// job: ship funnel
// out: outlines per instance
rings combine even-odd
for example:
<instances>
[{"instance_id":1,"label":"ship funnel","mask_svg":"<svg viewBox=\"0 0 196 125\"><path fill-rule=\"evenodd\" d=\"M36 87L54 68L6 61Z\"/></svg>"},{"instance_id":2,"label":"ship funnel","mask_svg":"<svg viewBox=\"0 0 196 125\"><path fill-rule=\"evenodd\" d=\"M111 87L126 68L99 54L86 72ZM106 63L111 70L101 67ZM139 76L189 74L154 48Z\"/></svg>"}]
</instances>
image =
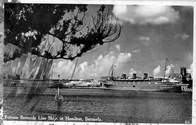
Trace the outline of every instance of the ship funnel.
<instances>
[{"instance_id":1,"label":"ship funnel","mask_svg":"<svg viewBox=\"0 0 196 125\"><path fill-rule=\"evenodd\" d=\"M133 73L132 79L136 79L137 78L136 73Z\"/></svg>"},{"instance_id":2,"label":"ship funnel","mask_svg":"<svg viewBox=\"0 0 196 125\"><path fill-rule=\"evenodd\" d=\"M143 79L147 79L148 77L148 73L144 73Z\"/></svg>"},{"instance_id":3,"label":"ship funnel","mask_svg":"<svg viewBox=\"0 0 196 125\"><path fill-rule=\"evenodd\" d=\"M181 67L180 72L182 76L186 76L187 75L186 71L186 67Z\"/></svg>"},{"instance_id":4,"label":"ship funnel","mask_svg":"<svg viewBox=\"0 0 196 125\"><path fill-rule=\"evenodd\" d=\"M127 79L127 75L126 74L122 74L121 79Z\"/></svg>"},{"instance_id":5,"label":"ship funnel","mask_svg":"<svg viewBox=\"0 0 196 125\"><path fill-rule=\"evenodd\" d=\"M186 67L181 67L180 69L180 73L182 77L181 79L182 83L186 84L187 83L187 79L186 76L187 78Z\"/></svg>"}]
</instances>

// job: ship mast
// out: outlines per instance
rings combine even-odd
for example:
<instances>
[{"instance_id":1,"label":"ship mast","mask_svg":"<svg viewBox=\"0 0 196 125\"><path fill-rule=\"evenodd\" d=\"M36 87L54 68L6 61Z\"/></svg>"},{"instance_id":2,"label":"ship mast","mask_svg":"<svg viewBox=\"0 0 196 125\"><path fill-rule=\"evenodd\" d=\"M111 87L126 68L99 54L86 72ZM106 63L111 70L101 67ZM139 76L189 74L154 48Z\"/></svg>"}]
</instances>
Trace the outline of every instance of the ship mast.
<instances>
[{"instance_id":1,"label":"ship mast","mask_svg":"<svg viewBox=\"0 0 196 125\"><path fill-rule=\"evenodd\" d=\"M164 80L166 75L167 64L168 58L166 58L165 61L164 74Z\"/></svg>"},{"instance_id":2,"label":"ship mast","mask_svg":"<svg viewBox=\"0 0 196 125\"><path fill-rule=\"evenodd\" d=\"M113 64L112 63L111 75L112 79L114 75L113 67Z\"/></svg>"},{"instance_id":3,"label":"ship mast","mask_svg":"<svg viewBox=\"0 0 196 125\"><path fill-rule=\"evenodd\" d=\"M111 78L112 80L114 76L114 64L112 64L109 74L109 75Z\"/></svg>"}]
</instances>

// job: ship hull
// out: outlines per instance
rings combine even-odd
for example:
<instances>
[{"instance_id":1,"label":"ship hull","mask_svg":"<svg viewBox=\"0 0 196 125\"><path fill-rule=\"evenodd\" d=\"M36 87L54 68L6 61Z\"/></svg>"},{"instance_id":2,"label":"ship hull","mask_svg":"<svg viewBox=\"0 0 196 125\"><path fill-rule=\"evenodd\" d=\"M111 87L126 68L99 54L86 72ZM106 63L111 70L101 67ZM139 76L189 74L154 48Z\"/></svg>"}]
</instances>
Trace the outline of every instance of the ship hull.
<instances>
[{"instance_id":1,"label":"ship hull","mask_svg":"<svg viewBox=\"0 0 196 125\"><path fill-rule=\"evenodd\" d=\"M115 80L117 81L112 81L100 82L100 86L96 87L86 87L82 86L82 87L77 86L69 87L59 87L61 90L61 94L66 95L70 95L68 94L74 95L74 93L77 95L96 95L102 93L104 94L112 91L107 91L109 90L114 90L113 92L123 92L127 93L127 91L138 91L157 92L180 92L182 91L181 86L182 88L182 85L172 84L168 82L169 83L165 83L156 81L139 81L119 80ZM35 82L36 84L29 82L25 84L24 84L21 82L15 83L17 84L12 84L8 81L6 82L4 82L4 95L12 95L29 94L29 92L32 92L35 94L48 95L52 95L56 94L57 88L50 87L51 85L47 82L41 82L38 84L39 82ZM38 93L34 93L32 90L32 88L36 88L40 90L42 91ZM53 84L55 83L50 83Z\"/></svg>"},{"instance_id":2,"label":"ship hull","mask_svg":"<svg viewBox=\"0 0 196 125\"><path fill-rule=\"evenodd\" d=\"M104 84L104 89L117 90L121 90L138 91L145 91L162 92L181 92L182 90L180 85L168 82L148 82L150 81L140 82L142 81L138 82L126 81L118 80L120 81L109 81Z\"/></svg>"},{"instance_id":3,"label":"ship hull","mask_svg":"<svg viewBox=\"0 0 196 125\"><path fill-rule=\"evenodd\" d=\"M135 87L137 88L129 87L120 87L114 86L112 87L107 87L103 89L108 90L120 90L135 91L147 91L151 92L149 91L154 92L181 92L181 87L177 86L178 87L168 87L154 88L155 87L149 88L143 88Z\"/></svg>"}]
</instances>

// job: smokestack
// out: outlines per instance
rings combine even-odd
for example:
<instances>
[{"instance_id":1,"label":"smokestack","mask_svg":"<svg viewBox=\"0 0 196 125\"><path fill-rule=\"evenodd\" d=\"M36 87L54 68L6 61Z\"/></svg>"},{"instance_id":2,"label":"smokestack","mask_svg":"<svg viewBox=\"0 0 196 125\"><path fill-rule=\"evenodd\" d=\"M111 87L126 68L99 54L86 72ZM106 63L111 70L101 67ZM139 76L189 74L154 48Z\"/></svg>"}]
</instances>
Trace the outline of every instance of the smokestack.
<instances>
[{"instance_id":1,"label":"smokestack","mask_svg":"<svg viewBox=\"0 0 196 125\"><path fill-rule=\"evenodd\" d=\"M148 73L144 73L143 79L147 79L148 77Z\"/></svg>"},{"instance_id":2,"label":"smokestack","mask_svg":"<svg viewBox=\"0 0 196 125\"><path fill-rule=\"evenodd\" d=\"M184 77L186 77L187 73L186 72L186 67L181 67L180 70L181 75Z\"/></svg>"},{"instance_id":3,"label":"smokestack","mask_svg":"<svg viewBox=\"0 0 196 125\"><path fill-rule=\"evenodd\" d=\"M180 69L180 73L182 77L181 81L182 79L182 83L186 84L187 82L187 77L186 79L187 74L186 71L186 67L181 67Z\"/></svg>"},{"instance_id":4,"label":"smokestack","mask_svg":"<svg viewBox=\"0 0 196 125\"><path fill-rule=\"evenodd\" d=\"M121 79L127 79L127 75L126 74L122 74Z\"/></svg>"},{"instance_id":5,"label":"smokestack","mask_svg":"<svg viewBox=\"0 0 196 125\"><path fill-rule=\"evenodd\" d=\"M133 73L132 79L136 79L137 78L136 73Z\"/></svg>"}]
</instances>

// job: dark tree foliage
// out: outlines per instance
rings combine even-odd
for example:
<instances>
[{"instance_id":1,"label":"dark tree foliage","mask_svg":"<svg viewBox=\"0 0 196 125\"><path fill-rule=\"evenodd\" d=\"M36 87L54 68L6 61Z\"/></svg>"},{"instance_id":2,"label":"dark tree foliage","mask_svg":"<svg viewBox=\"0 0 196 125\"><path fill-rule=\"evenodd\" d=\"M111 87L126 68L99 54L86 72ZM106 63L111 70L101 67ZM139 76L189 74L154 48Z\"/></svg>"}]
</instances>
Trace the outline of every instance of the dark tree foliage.
<instances>
[{"instance_id":1,"label":"dark tree foliage","mask_svg":"<svg viewBox=\"0 0 196 125\"><path fill-rule=\"evenodd\" d=\"M82 45L86 45L81 48L81 53L79 53L74 57L80 56L84 53L88 51L89 50L93 49L97 44L103 45L105 43L111 42L119 38L121 32L121 28L120 25L109 22L111 21L110 17L109 10L106 10L104 5L102 5L98 11L96 16L94 17L93 18L92 23L93 26L89 31L87 35L78 38L76 37L71 37L71 44Z\"/></svg>"},{"instance_id":2,"label":"dark tree foliage","mask_svg":"<svg viewBox=\"0 0 196 125\"><path fill-rule=\"evenodd\" d=\"M28 53L29 52L38 56L43 57L49 59L68 59L72 60L80 56L84 53L92 49L97 45L101 45L107 42L111 42L117 39L120 35L121 29L120 25L109 22L111 14L109 9L107 9L103 4L97 12L92 18L87 20L88 24L85 23L85 19L87 10L87 5L79 5L73 4L69 5L61 4L18 4L5 4L5 39L4 44L7 45L11 44L16 46L18 48L14 55L9 56L9 52L4 52L4 61L8 61L17 57L24 53ZM62 42L62 46L60 50L54 55L50 50L43 50L39 47L45 35L49 35L55 37ZM69 47L74 47L80 50L75 53L70 52ZM69 14L69 18L65 18L65 14ZM32 35L24 35L27 33Z\"/></svg>"}]
</instances>

